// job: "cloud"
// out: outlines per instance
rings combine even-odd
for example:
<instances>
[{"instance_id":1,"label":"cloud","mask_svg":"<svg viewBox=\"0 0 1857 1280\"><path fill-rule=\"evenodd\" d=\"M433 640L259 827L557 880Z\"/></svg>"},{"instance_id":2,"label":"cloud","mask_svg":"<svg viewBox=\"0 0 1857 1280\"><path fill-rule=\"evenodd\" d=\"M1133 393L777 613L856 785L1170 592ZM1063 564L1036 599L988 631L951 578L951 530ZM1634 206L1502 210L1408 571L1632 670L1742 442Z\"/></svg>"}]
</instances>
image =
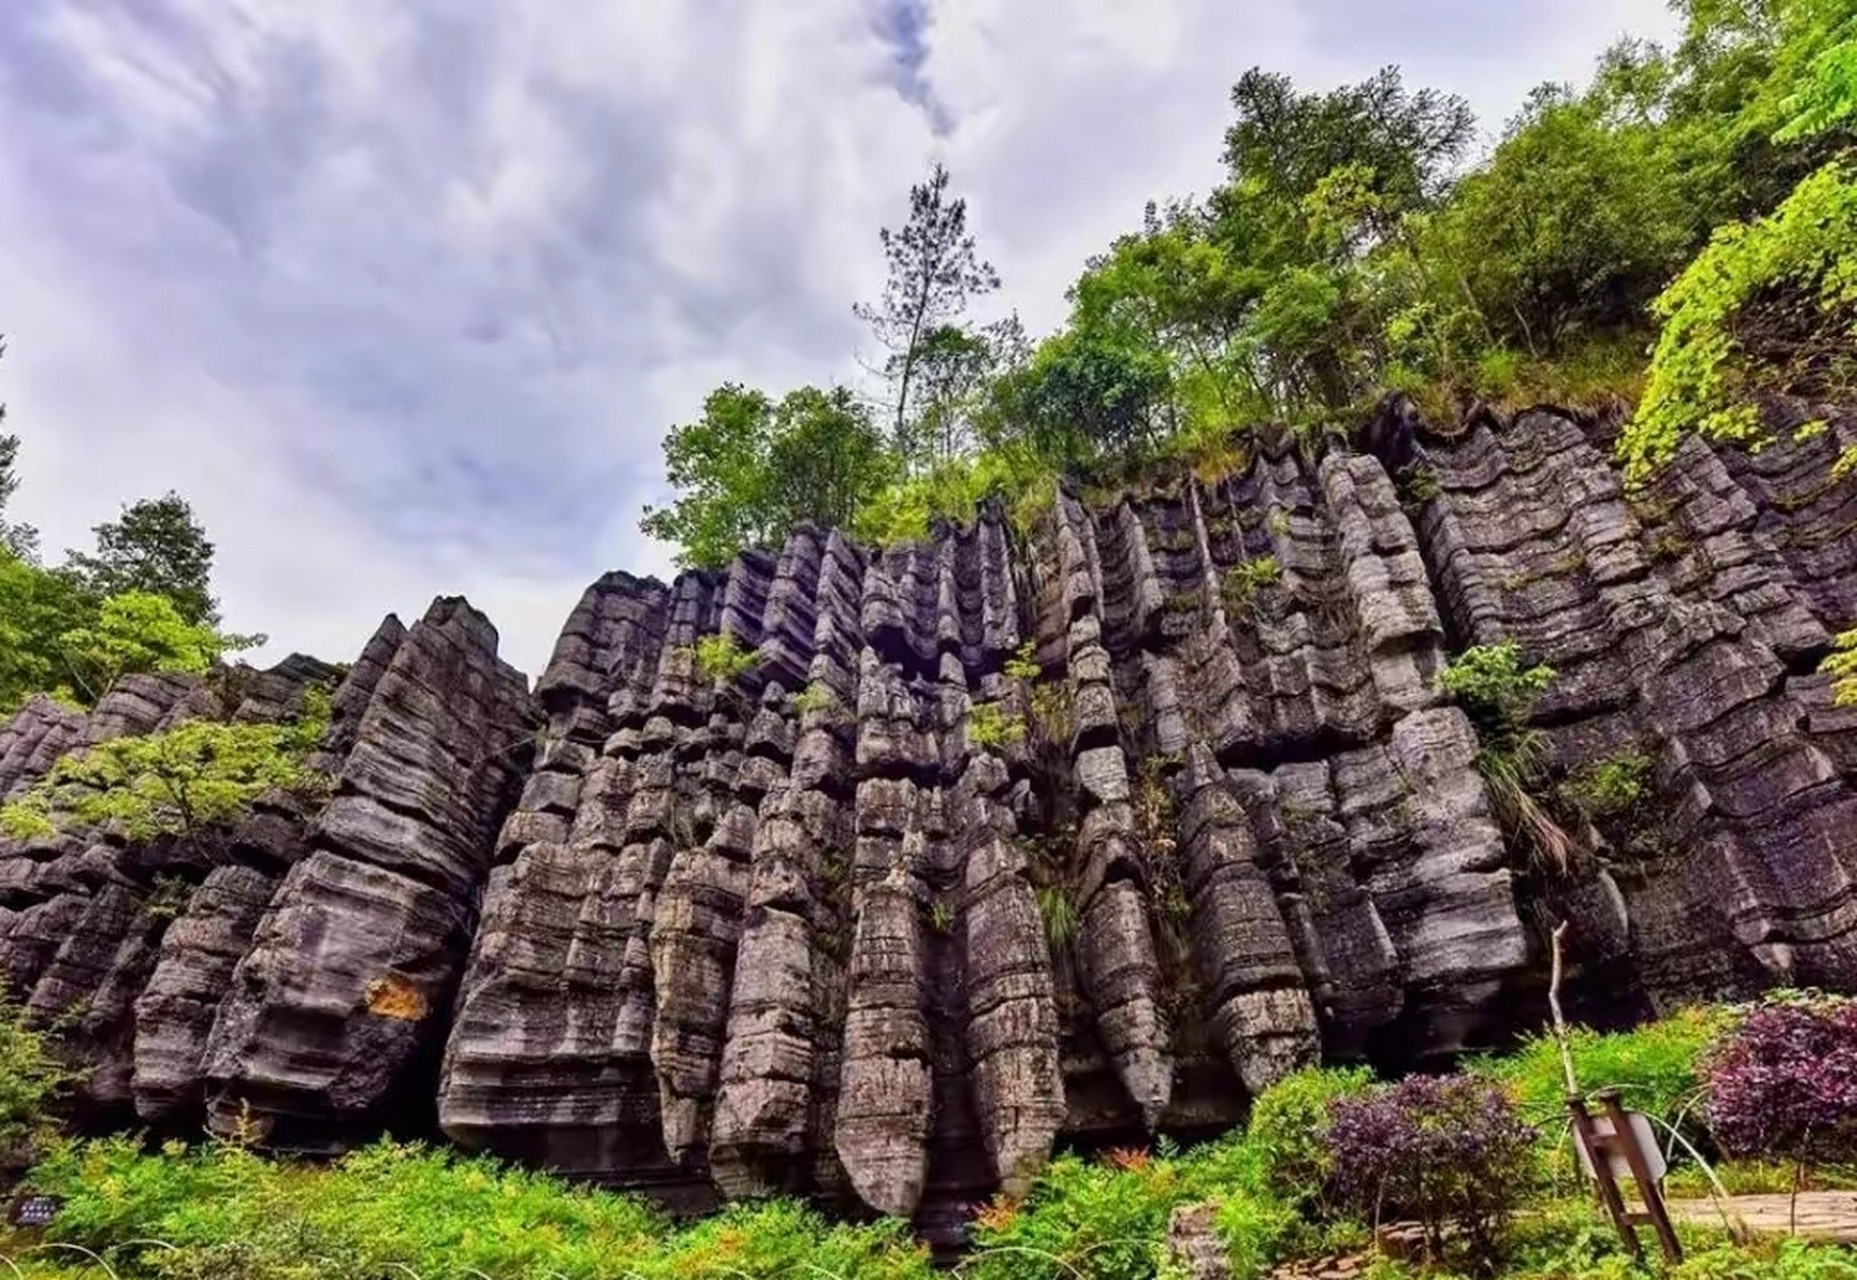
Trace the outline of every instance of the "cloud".
<instances>
[{"instance_id":1,"label":"cloud","mask_svg":"<svg viewBox=\"0 0 1857 1280\"><path fill-rule=\"evenodd\" d=\"M0 40L0 96L10 127L0 166L0 324L10 343L0 374L24 446L18 516L42 525L48 549L78 544L123 502L172 487L191 498L219 545L218 584L230 626L272 633L271 650L352 655L384 612L418 613L433 593L464 592L495 618L512 661L537 672L580 588L608 566L665 572L668 555L635 531L640 505L662 495L657 440L725 377L770 387L858 376L852 303L880 287L875 228L897 220L931 157L948 161L1014 305L1036 329L1054 324L1083 257L1138 221L1144 200L1213 184L1230 83L1253 63L1330 84L1403 61L1414 79L1464 91L1493 125L1540 79L1578 76L1620 29L1657 31L1667 20L1653 3L1282 3L947 0L575 4L560 0L13 0Z\"/></svg>"}]
</instances>

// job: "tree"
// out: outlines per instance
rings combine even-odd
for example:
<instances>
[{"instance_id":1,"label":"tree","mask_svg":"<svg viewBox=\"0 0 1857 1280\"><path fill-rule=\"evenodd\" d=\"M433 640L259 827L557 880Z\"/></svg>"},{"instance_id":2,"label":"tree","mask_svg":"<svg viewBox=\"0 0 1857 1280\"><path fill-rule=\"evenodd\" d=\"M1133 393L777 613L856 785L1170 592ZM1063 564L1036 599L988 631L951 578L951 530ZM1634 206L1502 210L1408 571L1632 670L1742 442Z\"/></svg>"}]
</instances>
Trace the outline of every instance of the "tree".
<instances>
[{"instance_id":1,"label":"tree","mask_svg":"<svg viewBox=\"0 0 1857 1280\"><path fill-rule=\"evenodd\" d=\"M911 415L921 394L917 378L932 337L941 333L940 348L947 349L946 330L964 314L971 300L997 289L1001 282L993 265L978 258L975 239L967 230L966 200L948 196L949 174L939 162L933 168L928 181L911 187L909 220L901 230L879 230L889 272L881 299L876 304L856 303L853 313L870 325L880 344L890 353L881 369L894 389L892 440L899 451L910 455L917 442L911 439Z\"/></svg>"},{"instance_id":2,"label":"tree","mask_svg":"<svg viewBox=\"0 0 1857 1280\"><path fill-rule=\"evenodd\" d=\"M44 692L67 701L77 702L76 679L62 644L62 636L82 626L94 616L95 607L70 574L43 568L0 549L0 715L8 715L31 694Z\"/></svg>"},{"instance_id":3,"label":"tree","mask_svg":"<svg viewBox=\"0 0 1857 1280\"><path fill-rule=\"evenodd\" d=\"M1325 93L1298 93L1289 77L1253 68L1235 86L1231 97L1239 118L1227 131L1225 157L1235 180L1294 203L1307 198L1335 171L1354 166L1368 176L1367 187L1375 200L1362 206L1362 223L1351 243L1364 236L1388 237L1403 214L1431 206L1448 192L1452 169L1473 140L1474 115L1463 98L1429 89L1408 92L1396 67L1388 67L1364 82Z\"/></svg>"},{"instance_id":4,"label":"tree","mask_svg":"<svg viewBox=\"0 0 1857 1280\"><path fill-rule=\"evenodd\" d=\"M12 523L0 518L0 551L30 563L37 563L39 537L37 529L25 523ZM16 470L20 440L17 435L0 434L0 517L4 516L7 505L17 492L21 482ZM0 423L5 421L6 407L0 404ZM0 356L4 356L4 342L0 339Z\"/></svg>"},{"instance_id":5,"label":"tree","mask_svg":"<svg viewBox=\"0 0 1857 1280\"><path fill-rule=\"evenodd\" d=\"M680 493L668 508L647 508L639 527L649 535L675 545L680 566L723 566L744 547L776 544L796 524L809 521L830 527L849 527L864 502L887 482L892 468L881 436L863 406L844 388L795 390L776 404L763 392L728 383L707 396L700 420L671 428L664 442L668 481Z\"/></svg>"},{"instance_id":6,"label":"tree","mask_svg":"<svg viewBox=\"0 0 1857 1280\"><path fill-rule=\"evenodd\" d=\"M214 549L188 503L172 490L161 498L141 500L125 507L119 520L94 526L97 543L96 554L67 551L67 564L94 595L104 597L126 592L148 592L167 596L186 623L211 625L218 622L217 602L210 593L210 578Z\"/></svg>"},{"instance_id":7,"label":"tree","mask_svg":"<svg viewBox=\"0 0 1857 1280\"><path fill-rule=\"evenodd\" d=\"M1121 453L1153 438L1157 410L1164 402L1172 379L1165 355L1133 334L1101 330L1069 330L1040 344L1027 373L1023 410L1042 454L1056 464L1100 452Z\"/></svg>"},{"instance_id":8,"label":"tree","mask_svg":"<svg viewBox=\"0 0 1857 1280\"><path fill-rule=\"evenodd\" d=\"M1699 232L1674 155L1653 123L1610 117L1603 97L1576 98L1562 87L1545 86L1534 94L1488 162L1458 184L1446 208L1431 221L1418 251L1433 267L1439 304L1452 306L1461 287L1493 336L1541 355L1564 350L1570 340L1608 329L1643 326L1646 305L1695 245Z\"/></svg>"},{"instance_id":9,"label":"tree","mask_svg":"<svg viewBox=\"0 0 1857 1280\"><path fill-rule=\"evenodd\" d=\"M1757 401L1776 392L1820 400L1843 399L1857 389L1857 361L1850 349L1857 326L1857 167L1835 158L1808 175L1765 217L1718 227L1709 243L1657 299L1653 308L1662 325L1650 365L1644 397L1620 436L1618 449L1630 479L1641 480L1671 455L1689 431L1727 442L1759 443L1765 436ZM1784 100L1793 110L1776 131L1778 139L1805 141L1848 130L1857 120L1857 95L1850 86L1857 69L1857 14L1829 11L1823 0L1797 0L1780 14L1791 20L1781 62L1811 68L1811 78L1792 86ZM1857 458L1840 457L1841 470L1857 464Z\"/></svg>"},{"instance_id":10,"label":"tree","mask_svg":"<svg viewBox=\"0 0 1857 1280\"><path fill-rule=\"evenodd\" d=\"M91 702L100 697L121 677L130 673L165 671L200 674L218 662L226 652L252 648L265 643L265 636L225 635L209 624L185 621L170 597L152 592L128 591L101 600L93 620L62 634L59 640L63 661L81 693Z\"/></svg>"},{"instance_id":11,"label":"tree","mask_svg":"<svg viewBox=\"0 0 1857 1280\"><path fill-rule=\"evenodd\" d=\"M767 455L768 526L760 542L777 542L797 524L808 522L829 528L850 526L862 504L888 480L891 466L882 435L872 422L866 408L844 387L821 390L806 386L785 396L774 413L772 436Z\"/></svg>"},{"instance_id":12,"label":"tree","mask_svg":"<svg viewBox=\"0 0 1857 1280\"><path fill-rule=\"evenodd\" d=\"M30 1025L25 1010L7 1001L4 992L0 992L0 1171L15 1172L31 1162L40 1141L56 1130L49 1113L57 1093L70 1082L69 1072L58 1060L46 1034Z\"/></svg>"}]
</instances>

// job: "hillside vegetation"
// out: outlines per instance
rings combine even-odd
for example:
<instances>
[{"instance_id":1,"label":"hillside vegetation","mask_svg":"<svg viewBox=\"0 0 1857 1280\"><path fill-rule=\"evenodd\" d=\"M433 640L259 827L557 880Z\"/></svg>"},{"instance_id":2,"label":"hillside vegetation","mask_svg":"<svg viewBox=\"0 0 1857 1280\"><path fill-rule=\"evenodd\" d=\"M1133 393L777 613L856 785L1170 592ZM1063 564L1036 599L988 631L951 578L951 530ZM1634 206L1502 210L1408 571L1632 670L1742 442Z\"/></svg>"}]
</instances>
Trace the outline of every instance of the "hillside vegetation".
<instances>
[{"instance_id":1,"label":"hillside vegetation","mask_svg":"<svg viewBox=\"0 0 1857 1280\"><path fill-rule=\"evenodd\" d=\"M802 519L855 529L878 542L920 536L935 517L965 518L988 495L1018 507L1041 500L1056 474L1110 479L1172 454L1217 468L1242 456L1242 427L1278 421L1310 434L1347 429L1382 395L1404 390L1441 418L1464 400L1638 403L1619 444L1629 476L1644 477L1690 432L1746 442L1757 433L1756 400L1779 392L1835 402L1851 392L1857 226L1850 152L1857 95L1857 18L1843 0L1676 0L1683 32L1671 48L1628 39L1603 52L1588 86L1540 85L1485 153L1475 154L1479 125L1461 97L1407 84L1397 68L1323 94L1259 68L1237 80L1223 148L1227 179L1205 197L1162 196L1149 204L1140 226L1093 257L1069 292L1069 322L1034 343L1015 318L977 321L1000 276L985 260L944 168L913 190L906 225L880 233L890 275L880 300L856 306L880 353L874 386L770 392L725 384L664 441L674 501L642 522L688 565L721 565L744 546L772 543Z\"/></svg>"}]
</instances>

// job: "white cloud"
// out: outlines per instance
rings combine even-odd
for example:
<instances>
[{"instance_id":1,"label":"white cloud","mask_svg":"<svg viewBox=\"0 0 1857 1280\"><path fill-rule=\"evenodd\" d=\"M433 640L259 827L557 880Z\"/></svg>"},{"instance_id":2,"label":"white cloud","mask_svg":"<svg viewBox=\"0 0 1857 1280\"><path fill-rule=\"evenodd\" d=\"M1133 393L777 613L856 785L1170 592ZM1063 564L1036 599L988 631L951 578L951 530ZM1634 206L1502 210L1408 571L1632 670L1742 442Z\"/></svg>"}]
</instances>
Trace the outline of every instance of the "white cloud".
<instances>
[{"instance_id":1,"label":"white cloud","mask_svg":"<svg viewBox=\"0 0 1857 1280\"><path fill-rule=\"evenodd\" d=\"M899 22L901 0L621 4L556 0L433 0L384 7L370 0L14 0L0 43L0 98L10 125L0 162L0 320L11 345L0 379L25 446L18 515L42 525L49 549L76 544L123 502L172 487L191 498L220 547L217 581L231 626L272 633L270 651L352 655L387 610L416 616L434 593L466 593L499 624L510 659L536 673L579 590L606 567L664 572L668 556L635 532L638 510L659 484L658 437L725 377L778 388L857 373L851 304L880 285L876 227L898 218L931 156L947 159L1008 287L1001 299L1038 328L1056 323L1082 258L1137 222L1146 198L1205 190L1215 181L1230 84L1253 63L1328 85L1403 61L1412 80L1464 91L1493 126L1538 79L1577 76L1620 29L1659 30L1669 21L1651 0L1237 5L1206 0L1025 5L1007 0L937 0Z\"/></svg>"}]
</instances>

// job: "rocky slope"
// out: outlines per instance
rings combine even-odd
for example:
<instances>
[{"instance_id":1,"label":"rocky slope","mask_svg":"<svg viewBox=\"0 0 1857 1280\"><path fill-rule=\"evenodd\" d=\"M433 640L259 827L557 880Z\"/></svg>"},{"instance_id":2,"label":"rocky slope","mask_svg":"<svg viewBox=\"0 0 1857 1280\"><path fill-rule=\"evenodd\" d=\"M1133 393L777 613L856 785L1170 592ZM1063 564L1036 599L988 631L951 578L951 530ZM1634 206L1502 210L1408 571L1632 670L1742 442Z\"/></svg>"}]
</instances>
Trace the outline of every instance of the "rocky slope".
<instances>
[{"instance_id":1,"label":"rocky slope","mask_svg":"<svg viewBox=\"0 0 1857 1280\"><path fill-rule=\"evenodd\" d=\"M588 588L531 696L468 605L442 600L409 631L390 618L340 685L324 759L338 783L316 812L261 807L210 856L95 837L0 847L0 977L88 1063L99 1117L253 1131L280 1148L330 1149L390 1125L688 1199L788 1188L936 1223L1000 1187L1020 1187L1058 1142L1124 1141L1232 1122L1251 1091L1318 1055L1411 1061L1497 1040L1541 1016L1547 929L1569 920L1574 999L1589 1018L1629 1019L1687 997L1744 993L1783 980L1857 990L1857 712L1836 708L1815 666L1833 632L1857 622L1857 486L1827 476L1857 422L1750 456L1691 445L1648 492L1628 496L1604 458L1609 426L1546 409L1435 433L1395 402L1348 449L1267 438L1225 477L1168 474L1111 501L1066 494L1022 532L993 513L923 544L878 551L816 529L669 586L615 572ZM1581 846L1563 867L1500 830L1469 720L1433 690L1452 651L1505 639L1559 671L1538 715L1567 777L1619 760L1641 760L1649 792L1627 807L1570 816ZM0 793L21 787L82 743L217 709L192 681L135 678L84 718L35 701L0 732ZM240 714L282 715L313 663L263 675Z\"/></svg>"}]
</instances>

